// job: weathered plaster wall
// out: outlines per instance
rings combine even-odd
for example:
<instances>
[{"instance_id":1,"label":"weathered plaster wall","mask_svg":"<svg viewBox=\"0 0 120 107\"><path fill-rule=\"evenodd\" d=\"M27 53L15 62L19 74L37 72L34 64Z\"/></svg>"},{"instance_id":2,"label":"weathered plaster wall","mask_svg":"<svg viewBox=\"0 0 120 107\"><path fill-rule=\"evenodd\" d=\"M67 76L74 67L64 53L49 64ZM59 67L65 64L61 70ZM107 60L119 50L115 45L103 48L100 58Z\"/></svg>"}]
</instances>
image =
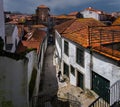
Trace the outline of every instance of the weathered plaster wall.
<instances>
[{"instance_id":1,"label":"weathered plaster wall","mask_svg":"<svg viewBox=\"0 0 120 107\"><path fill-rule=\"evenodd\" d=\"M0 107L4 106L1 104L4 104L5 106L6 107L28 107L29 103L28 105L28 94L27 89L28 91L27 82L27 61L26 59L22 60L19 60L17 61L13 59L6 57L1 57L0 55Z\"/></svg>"},{"instance_id":2,"label":"weathered plaster wall","mask_svg":"<svg viewBox=\"0 0 120 107\"><path fill-rule=\"evenodd\" d=\"M39 64L39 69L37 66L37 72L38 70L37 74L36 83L35 85L34 96L37 96L39 91L40 79L41 79L40 75L42 71L44 59L44 57L47 47L47 38L48 40L47 36L44 40L42 46L41 44L41 49L39 54L42 54L37 56L39 57L37 57L38 59L37 60L38 62L40 57L40 62L38 63L37 61L37 64Z\"/></svg>"},{"instance_id":3,"label":"weathered plaster wall","mask_svg":"<svg viewBox=\"0 0 120 107\"><path fill-rule=\"evenodd\" d=\"M3 0L0 0L0 37L2 37L3 41L5 37L5 33L4 20L4 15L3 11L4 13L3 8Z\"/></svg>"},{"instance_id":4,"label":"weathered plaster wall","mask_svg":"<svg viewBox=\"0 0 120 107\"><path fill-rule=\"evenodd\" d=\"M77 71L82 72L80 73L85 74L86 73L85 68L86 67L83 67L76 63L76 45L73 43L68 41L69 43L69 56L65 55L64 52L64 39L62 39L62 48L63 46L62 51L62 58L63 60L62 65L63 65L64 61L68 66L69 64L69 69L70 79L70 83L76 86L77 84ZM75 69L75 77L71 74L70 69L70 65L72 65ZM63 70L63 66L62 66L62 70ZM86 58L85 60L87 60Z\"/></svg>"},{"instance_id":5,"label":"weathered plaster wall","mask_svg":"<svg viewBox=\"0 0 120 107\"><path fill-rule=\"evenodd\" d=\"M102 56L98 54L95 54L94 52L93 63L93 71L97 73L110 81L110 85L111 85L117 81L118 80L120 80L120 67L116 65L118 63L115 61L111 60L106 57Z\"/></svg>"},{"instance_id":6,"label":"weathered plaster wall","mask_svg":"<svg viewBox=\"0 0 120 107\"><path fill-rule=\"evenodd\" d=\"M19 40L18 34L18 30L17 26L15 26L12 36L12 42L13 46L11 51L13 54L16 50L16 46L18 44ZM17 40L17 44L16 43Z\"/></svg>"},{"instance_id":7,"label":"weathered plaster wall","mask_svg":"<svg viewBox=\"0 0 120 107\"><path fill-rule=\"evenodd\" d=\"M55 45L57 50L56 50L59 58L61 59L62 57L62 53L61 55L62 51L61 49L62 43L62 39L58 32L56 30L55 32L55 37L56 37L55 41Z\"/></svg>"},{"instance_id":8,"label":"weathered plaster wall","mask_svg":"<svg viewBox=\"0 0 120 107\"><path fill-rule=\"evenodd\" d=\"M36 68L37 64L36 66L37 62L36 63L37 59L37 56L36 51L32 51L30 52L27 54L26 55L27 59L28 57L28 85L31 79L31 76L33 68Z\"/></svg>"}]
</instances>

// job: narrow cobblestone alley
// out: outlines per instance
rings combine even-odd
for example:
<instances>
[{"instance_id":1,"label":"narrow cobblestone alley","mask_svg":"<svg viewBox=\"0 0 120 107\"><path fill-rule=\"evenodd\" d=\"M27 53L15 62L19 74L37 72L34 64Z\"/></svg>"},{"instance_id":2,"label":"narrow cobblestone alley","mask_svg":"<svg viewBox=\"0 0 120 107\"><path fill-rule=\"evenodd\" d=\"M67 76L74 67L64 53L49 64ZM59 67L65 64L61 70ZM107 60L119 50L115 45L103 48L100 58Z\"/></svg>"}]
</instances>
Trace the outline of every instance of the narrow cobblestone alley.
<instances>
[{"instance_id":1,"label":"narrow cobblestone alley","mask_svg":"<svg viewBox=\"0 0 120 107\"><path fill-rule=\"evenodd\" d=\"M40 87L41 90L39 92L40 95L44 95L42 94L47 95L48 95L52 96L56 94L57 94L58 89L58 85L56 75L56 70L54 64L53 66L53 61L54 47L53 45L49 45L46 52L44 60L43 70L42 81L41 80L42 84L41 82L42 85Z\"/></svg>"}]
</instances>

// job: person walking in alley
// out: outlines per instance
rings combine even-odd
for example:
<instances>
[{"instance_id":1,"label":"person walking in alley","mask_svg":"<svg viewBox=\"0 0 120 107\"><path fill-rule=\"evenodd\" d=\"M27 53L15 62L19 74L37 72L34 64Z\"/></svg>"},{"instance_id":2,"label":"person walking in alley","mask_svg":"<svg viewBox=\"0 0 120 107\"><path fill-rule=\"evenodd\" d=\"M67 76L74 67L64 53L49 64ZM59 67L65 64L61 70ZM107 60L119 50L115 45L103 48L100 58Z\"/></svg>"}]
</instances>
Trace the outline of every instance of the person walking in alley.
<instances>
[{"instance_id":1,"label":"person walking in alley","mask_svg":"<svg viewBox=\"0 0 120 107\"><path fill-rule=\"evenodd\" d=\"M61 77L61 71L58 72L58 76L59 82L61 79L60 80Z\"/></svg>"}]
</instances>

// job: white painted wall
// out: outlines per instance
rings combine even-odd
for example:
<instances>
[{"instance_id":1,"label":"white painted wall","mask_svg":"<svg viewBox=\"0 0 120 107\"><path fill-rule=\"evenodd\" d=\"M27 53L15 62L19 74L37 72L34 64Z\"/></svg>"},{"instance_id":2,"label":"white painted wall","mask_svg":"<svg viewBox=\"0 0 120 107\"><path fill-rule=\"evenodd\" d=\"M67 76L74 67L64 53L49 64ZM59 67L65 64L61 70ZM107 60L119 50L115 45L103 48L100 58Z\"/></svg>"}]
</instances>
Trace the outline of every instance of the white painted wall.
<instances>
[{"instance_id":1,"label":"white painted wall","mask_svg":"<svg viewBox=\"0 0 120 107\"><path fill-rule=\"evenodd\" d=\"M35 85L33 95L38 95L39 85L40 76L40 72L37 66L38 62L37 56L37 52L38 51L34 50L30 52L25 56L28 58L28 72L27 70L28 74L28 87L32 76L32 72L34 68L35 69L37 70L37 73Z\"/></svg>"},{"instance_id":2,"label":"white painted wall","mask_svg":"<svg viewBox=\"0 0 120 107\"><path fill-rule=\"evenodd\" d=\"M63 48L59 45L59 42L60 42L60 44L62 44L62 38L61 38L61 35L57 32L57 30L55 31L55 37L57 38L55 40L56 51L57 51L58 57L61 59L62 58L62 54L61 54L62 53L62 49L61 48ZM61 40L61 41L58 41ZM59 38L59 40L58 39Z\"/></svg>"},{"instance_id":3,"label":"white painted wall","mask_svg":"<svg viewBox=\"0 0 120 107\"><path fill-rule=\"evenodd\" d=\"M85 49L84 54L84 65L86 66L82 67L76 63L76 47L80 46L64 38L62 38L62 51L60 48L56 39L56 49L58 52L62 52L61 59L62 57L61 66L61 70L63 75L63 64L66 63L69 67L69 73L70 83L75 86L77 86L77 73L78 71L82 73L84 76L84 85L85 89L88 88L86 89L91 89L91 84L92 80L91 75L92 72L90 71L92 70L106 79L110 81L110 86L114 84L117 80L120 80L120 66L117 65L117 61L111 59L100 54L94 52L91 56L90 51L89 49ZM68 57L65 53L64 55L64 40L68 42L69 46L69 55ZM75 69L75 76L72 75L70 71L70 66L72 65ZM91 64L91 61L93 63ZM90 66L92 65L93 65L94 66ZM58 33L57 35L59 35Z\"/></svg>"},{"instance_id":4,"label":"white painted wall","mask_svg":"<svg viewBox=\"0 0 120 107\"><path fill-rule=\"evenodd\" d=\"M115 66L115 63L118 63L114 61L109 59L108 58L94 53L93 60L93 71L105 78L109 80L110 81L110 85L114 84L117 80L120 80L120 66L119 68L116 64Z\"/></svg>"},{"instance_id":5,"label":"white painted wall","mask_svg":"<svg viewBox=\"0 0 120 107\"><path fill-rule=\"evenodd\" d=\"M39 69L37 66L37 72L38 70L37 74L36 83L34 92L34 96L37 96L39 91L40 79L41 79L40 75L42 71L44 59L44 57L47 47L47 40L48 42L47 34L45 38L45 39L42 44L41 47L40 53L38 54L42 53L41 54L41 58L40 55L39 55L38 55L37 59L37 63L36 64L39 64ZM38 63L39 59L40 57L40 62Z\"/></svg>"},{"instance_id":6,"label":"white painted wall","mask_svg":"<svg viewBox=\"0 0 120 107\"><path fill-rule=\"evenodd\" d=\"M16 47L18 44L20 40L20 38L18 36L18 29L16 25L9 25L13 27L14 27L13 31L11 35L6 35L7 42L5 43L8 44L13 44L12 49L11 50L7 50L6 48L6 51L13 53L15 53L16 49Z\"/></svg>"},{"instance_id":7,"label":"white painted wall","mask_svg":"<svg viewBox=\"0 0 120 107\"><path fill-rule=\"evenodd\" d=\"M76 69L76 72L79 71L83 74L84 74L85 77L84 78L85 88L91 89L91 73L90 64L91 58L90 51L86 49L85 50L84 62L85 66L83 67L82 67L76 63L76 45L73 43L67 40L65 40L69 42L69 57L64 54L64 37L62 40L62 61L63 59L62 66L64 61L70 68L70 64L71 65ZM108 58L101 55L97 54L94 53L92 57L93 65L93 71L105 78L109 80L110 81L110 85L111 85L117 81L118 80L120 80L120 67L116 66L114 61ZM77 82L76 79L77 81L76 77L75 77L70 73L70 83L76 86ZM63 72L63 67L62 70ZM68 70L70 71L70 69ZM76 74L75 76L77 76Z\"/></svg>"},{"instance_id":8,"label":"white painted wall","mask_svg":"<svg viewBox=\"0 0 120 107\"><path fill-rule=\"evenodd\" d=\"M17 45L18 45L20 38L19 40L18 33L18 29L16 25L15 26L12 36L12 42L13 46L11 51L13 54L16 50L16 46L15 42L17 39Z\"/></svg>"},{"instance_id":9,"label":"white painted wall","mask_svg":"<svg viewBox=\"0 0 120 107\"><path fill-rule=\"evenodd\" d=\"M65 55L67 54L64 54L64 37L62 40L62 48L63 46L62 51L62 61L63 59L62 66L64 61L68 66L69 64L69 68L71 64L76 70L75 69L76 73L75 72L76 75L74 76L77 76L77 71L79 71L83 74L87 73L85 72L85 68L81 67L80 65L76 63L76 45L74 43L70 42L67 40L65 40L69 42L69 57ZM69 71L70 77L70 83L76 86L77 84L77 78L75 78ZM62 73L63 71L63 66L62 68Z\"/></svg>"},{"instance_id":10,"label":"white painted wall","mask_svg":"<svg viewBox=\"0 0 120 107\"><path fill-rule=\"evenodd\" d=\"M28 59L28 77L27 75L28 79L28 85L30 83L31 77L32 72L33 68L36 68L37 58L37 56L36 51L32 51L28 53L27 52L26 56Z\"/></svg>"},{"instance_id":11,"label":"white painted wall","mask_svg":"<svg viewBox=\"0 0 120 107\"><path fill-rule=\"evenodd\" d=\"M100 15L95 12L87 10L85 10L80 13L83 15L83 18L93 18L97 20L100 20L99 16Z\"/></svg>"},{"instance_id":12,"label":"white painted wall","mask_svg":"<svg viewBox=\"0 0 120 107\"><path fill-rule=\"evenodd\" d=\"M4 15L3 11L4 13L3 6L3 0L0 0L0 37L2 37L2 38L5 42L5 32L4 19Z\"/></svg>"},{"instance_id":13,"label":"white painted wall","mask_svg":"<svg viewBox=\"0 0 120 107\"><path fill-rule=\"evenodd\" d=\"M16 60L6 57L1 57L0 55L0 107L2 107L2 105L1 105L3 101L7 103L7 101L9 101L14 105L11 107L28 107L29 104L28 99L28 94L27 77L27 60L25 59L16 61Z\"/></svg>"}]
</instances>

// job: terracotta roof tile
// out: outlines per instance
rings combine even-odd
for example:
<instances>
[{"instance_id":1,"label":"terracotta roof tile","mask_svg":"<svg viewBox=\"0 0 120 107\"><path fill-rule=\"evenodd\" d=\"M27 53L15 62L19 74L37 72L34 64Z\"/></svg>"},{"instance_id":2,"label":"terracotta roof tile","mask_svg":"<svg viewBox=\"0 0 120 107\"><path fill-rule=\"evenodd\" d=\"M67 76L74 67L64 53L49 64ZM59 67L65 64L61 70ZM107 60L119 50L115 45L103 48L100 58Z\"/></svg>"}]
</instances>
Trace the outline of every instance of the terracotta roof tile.
<instances>
[{"instance_id":1,"label":"terracotta roof tile","mask_svg":"<svg viewBox=\"0 0 120 107\"><path fill-rule=\"evenodd\" d=\"M90 42L92 43L90 43L92 47L96 46L100 46L102 44L106 44L111 43L120 42L120 35L119 37L120 33L120 26L107 26L105 27L97 27L92 29L91 37L91 41Z\"/></svg>"},{"instance_id":2,"label":"terracotta roof tile","mask_svg":"<svg viewBox=\"0 0 120 107\"><path fill-rule=\"evenodd\" d=\"M74 16L78 14L80 12L75 11L77 12L72 12L67 15L71 15Z\"/></svg>"},{"instance_id":3,"label":"terracotta roof tile","mask_svg":"<svg viewBox=\"0 0 120 107\"><path fill-rule=\"evenodd\" d=\"M114 50L113 50L110 48L103 46L97 46L99 47L94 47L93 50L94 51L108 57L118 61L120 61L120 51Z\"/></svg>"},{"instance_id":4,"label":"terracotta roof tile","mask_svg":"<svg viewBox=\"0 0 120 107\"><path fill-rule=\"evenodd\" d=\"M104 24L99 21L96 20L91 18L83 18L81 19L77 19L73 22L75 23L73 23L63 32L66 33L70 33L81 30L86 29L88 29L88 26L104 26Z\"/></svg>"},{"instance_id":5,"label":"terracotta roof tile","mask_svg":"<svg viewBox=\"0 0 120 107\"><path fill-rule=\"evenodd\" d=\"M94 19L90 18L91 19L77 19L69 21L66 22L62 24L57 26L57 28L56 28L59 33L61 33L61 34L63 37L68 39L85 47L89 46L89 42L88 37L89 35L88 30L88 26L94 26L92 25L101 26L105 25L100 22Z\"/></svg>"},{"instance_id":6,"label":"terracotta roof tile","mask_svg":"<svg viewBox=\"0 0 120 107\"><path fill-rule=\"evenodd\" d=\"M95 51L108 57L116 60L120 60L120 51L116 50L114 50L114 55L112 55L112 49L105 47L101 46L102 45L107 44L116 43L120 42L120 26L106 26L102 23L96 20L89 18L91 19L79 19L68 21L60 25L59 24L56 28L57 30L61 35L61 36L69 40L81 45L82 46L86 48L90 46L92 46L94 51ZM100 45L102 48L101 50ZM90 30L91 32L88 31ZM100 36L101 35L103 36Z\"/></svg>"},{"instance_id":7,"label":"terracotta roof tile","mask_svg":"<svg viewBox=\"0 0 120 107\"><path fill-rule=\"evenodd\" d=\"M40 25L33 25L32 28L46 28L46 26L42 24L38 24Z\"/></svg>"},{"instance_id":8,"label":"terracotta roof tile","mask_svg":"<svg viewBox=\"0 0 120 107\"><path fill-rule=\"evenodd\" d=\"M75 20L75 19L71 20L70 20L63 23L59 25L57 25L53 28L58 29L56 30L60 33L63 33Z\"/></svg>"},{"instance_id":9,"label":"terracotta roof tile","mask_svg":"<svg viewBox=\"0 0 120 107\"><path fill-rule=\"evenodd\" d=\"M59 16L55 16L54 18L59 19L72 19L74 18L68 15L57 15Z\"/></svg>"},{"instance_id":10,"label":"terracotta roof tile","mask_svg":"<svg viewBox=\"0 0 120 107\"><path fill-rule=\"evenodd\" d=\"M112 25L120 25L120 17L118 18L114 21Z\"/></svg>"},{"instance_id":11,"label":"terracotta roof tile","mask_svg":"<svg viewBox=\"0 0 120 107\"><path fill-rule=\"evenodd\" d=\"M50 9L48 7L44 5L41 5L36 8L45 8Z\"/></svg>"},{"instance_id":12,"label":"terracotta roof tile","mask_svg":"<svg viewBox=\"0 0 120 107\"><path fill-rule=\"evenodd\" d=\"M31 39L30 37L27 41L23 41L20 43L19 44L16 51L18 53L24 52L26 49L32 48L37 49L37 52L39 52L41 44L42 44L43 40L46 36L46 32L42 30L36 30L31 37Z\"/></svg>"}]
</instances>

